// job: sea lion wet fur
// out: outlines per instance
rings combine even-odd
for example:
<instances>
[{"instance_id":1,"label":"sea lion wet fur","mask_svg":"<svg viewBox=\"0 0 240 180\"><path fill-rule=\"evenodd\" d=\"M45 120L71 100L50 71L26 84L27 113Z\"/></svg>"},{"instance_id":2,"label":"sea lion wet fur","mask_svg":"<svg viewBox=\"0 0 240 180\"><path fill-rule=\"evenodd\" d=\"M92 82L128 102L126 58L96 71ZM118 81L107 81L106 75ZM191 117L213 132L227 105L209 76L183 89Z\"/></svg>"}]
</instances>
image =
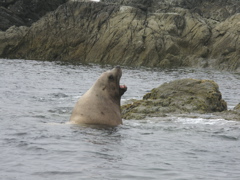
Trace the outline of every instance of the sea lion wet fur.
<instances>
[{"instance_id":1,"label":"sea lion wet fur","mask_svg":"<svg viewBox=\"0 0 240 180\"><path fill-rule=\"evenodd\" d=\"M79 98L73 110L70 120L71 123L80 124L92 124L101 125L116 126L122 123L120 104L121 97L128 88L124 85L120 86L119 83L122 75L122 71L120 67L116 67L110 71L104 72L98 79L95 83L83 96Z\"/></svg>"}]
</instances>

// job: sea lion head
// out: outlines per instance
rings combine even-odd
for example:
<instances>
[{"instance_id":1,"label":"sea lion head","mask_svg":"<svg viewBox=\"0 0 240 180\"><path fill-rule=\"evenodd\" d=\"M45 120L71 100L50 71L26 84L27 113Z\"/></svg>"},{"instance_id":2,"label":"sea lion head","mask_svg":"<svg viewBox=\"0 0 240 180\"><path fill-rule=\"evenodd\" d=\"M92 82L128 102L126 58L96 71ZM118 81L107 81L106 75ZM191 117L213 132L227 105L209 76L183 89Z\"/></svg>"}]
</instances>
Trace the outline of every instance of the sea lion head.
<instances>
[{"instance_id":1,"label":"sea lion head","mask_svg":"<svg viewBox=\"0 0 240 180\"><path fill-rule=\"evenodd\" d=\"M125 85L120 85L120 80L122 75L122 71L120 67L121 66L118 66L109 71L104 72L99 78L95 84L96 84L98 88L100 87L103 94L107 94L109 96L114 99L120 100L121 96L127 91L127 86Z\"/></svg>"}]
</instances>

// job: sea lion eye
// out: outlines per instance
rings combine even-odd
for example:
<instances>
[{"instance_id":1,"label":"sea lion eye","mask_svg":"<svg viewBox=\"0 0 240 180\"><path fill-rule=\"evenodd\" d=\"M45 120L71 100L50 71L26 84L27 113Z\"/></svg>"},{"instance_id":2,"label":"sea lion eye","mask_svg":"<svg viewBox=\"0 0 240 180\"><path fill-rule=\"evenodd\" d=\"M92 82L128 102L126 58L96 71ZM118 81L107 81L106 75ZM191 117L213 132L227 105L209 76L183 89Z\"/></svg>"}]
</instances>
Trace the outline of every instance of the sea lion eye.
<instances>
[{"instance_id":1,"label":"sea lion eye","mask_svg":"<svg viewBox=\"0 0 240 180\"><path fill-rule=\"evenodd\" d=\"M112 80L110 81L114 80L113 74L112 76L111 74L108 78L110 79L108 80Z\"/></svg>"}]
</instances>

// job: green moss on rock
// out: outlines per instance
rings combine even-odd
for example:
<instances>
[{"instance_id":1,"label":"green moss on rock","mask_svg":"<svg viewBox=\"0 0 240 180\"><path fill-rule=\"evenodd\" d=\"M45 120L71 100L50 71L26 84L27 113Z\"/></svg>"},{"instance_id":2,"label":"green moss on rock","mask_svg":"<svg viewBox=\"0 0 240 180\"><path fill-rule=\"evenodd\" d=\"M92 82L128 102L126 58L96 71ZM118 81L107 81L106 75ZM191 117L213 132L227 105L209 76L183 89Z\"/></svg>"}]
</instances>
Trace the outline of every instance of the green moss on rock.
<instances>
[{"instance_id":1,"label":"green moss on rock","mask_svg":"<svg viewBox=\"0 0 240 180\"><path fill-rule=\"evenodd\" d=\"M122 114L124 119L136 119L148 117L155 117L162 116L167 113L176 113L180 114L185 113L204 113L219 112L227 110L227 104L222 98L221 92L219 90L219 86L215 82L210 80L188 79L180 79L182 80L177 80L167 83L165 83L158 87L151 90L151 92L144 95L143 99L136 101L131 104L129 104L122 106Z\"/></svg>"}]
</instances>

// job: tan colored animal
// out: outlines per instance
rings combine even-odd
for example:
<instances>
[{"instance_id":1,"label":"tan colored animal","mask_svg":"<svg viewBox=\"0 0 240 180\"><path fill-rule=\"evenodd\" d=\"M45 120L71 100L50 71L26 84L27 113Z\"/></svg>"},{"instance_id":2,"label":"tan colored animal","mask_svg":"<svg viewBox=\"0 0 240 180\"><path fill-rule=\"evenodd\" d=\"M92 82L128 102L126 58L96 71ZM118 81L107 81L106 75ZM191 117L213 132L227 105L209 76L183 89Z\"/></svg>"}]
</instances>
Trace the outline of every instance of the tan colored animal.
<instances>
[{"instance_id":1,"label":"tan colored animal","mask_svg":"<svg viewBox=\"0 0 240 180\"><path fill-rule=\"evenodd\" d=\"M74 108L72 114L70 118L70 123L83 124L92 124L101 125L116 126L123 123L122 122L120 107L121 96L126 92L127 88L125 85L119 85L120 79L122 75L122 71L120 67L116 67L110 71L104 72L90 89L79 99Z\"/></svg>"}]
</instances>

